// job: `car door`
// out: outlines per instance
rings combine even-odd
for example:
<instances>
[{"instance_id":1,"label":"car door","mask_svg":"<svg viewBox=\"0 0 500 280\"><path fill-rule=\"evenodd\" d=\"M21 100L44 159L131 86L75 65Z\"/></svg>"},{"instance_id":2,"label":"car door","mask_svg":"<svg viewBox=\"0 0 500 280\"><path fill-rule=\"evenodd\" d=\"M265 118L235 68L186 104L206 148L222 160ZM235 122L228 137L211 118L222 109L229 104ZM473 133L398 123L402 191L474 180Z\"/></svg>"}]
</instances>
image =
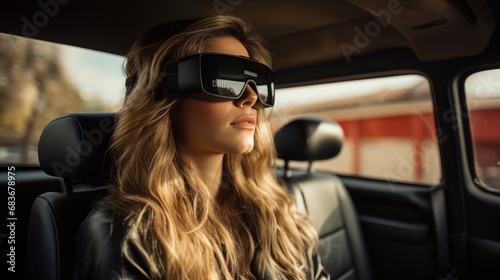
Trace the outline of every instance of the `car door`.
<instances>
[{"instance_id":1,"label":"car door","mask_svg":"<svg viewBox=\"0 0 500 280\"><path fill-rule=\"evenodd\" d=\"M459 191L456 195L462 195L455 205L463 210L452 212L453 242L456 261L468 279L496 279L500 273L498 262L500 258L500 133L498 127L498 121L500 117L500 70L499 57L491 47L478 60L469 62L466 69L459 73L454 85L453 99L458 103L456 130L458 141L459 173ZM498 34L494 42L498 47Z\"/></svg>"}]
</instances>

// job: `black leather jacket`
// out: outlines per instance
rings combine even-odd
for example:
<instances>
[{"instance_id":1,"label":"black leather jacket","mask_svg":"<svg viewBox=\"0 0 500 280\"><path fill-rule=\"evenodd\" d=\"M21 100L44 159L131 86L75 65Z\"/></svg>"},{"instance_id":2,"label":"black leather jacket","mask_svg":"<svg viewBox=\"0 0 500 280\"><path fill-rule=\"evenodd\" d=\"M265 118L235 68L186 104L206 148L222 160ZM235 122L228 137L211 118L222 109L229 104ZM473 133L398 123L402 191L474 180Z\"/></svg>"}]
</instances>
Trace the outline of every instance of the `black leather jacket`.
<instances>
[{"instance_id":1,"label":"black leather jacket","mask_svg":"<svg viewBox=\"0 0 500 280\"><path fill-rule=\"evenodd\" d=\"M82 225L76 241L76 260L73 279L91 279L95 280L126 279L151 279L151 273L149 264L152 262L151 258L141 245L140 240L136 231L128 229L123 223L113 216L111 211L105 210L98 210L90 213ZM310 279L319 279L324 280L331 279L328 273L322 266L318 255L309 256L310 264L313 268ZM272 271L268 270L263 280L279 280Z\"/></svg>"}]
</instances>

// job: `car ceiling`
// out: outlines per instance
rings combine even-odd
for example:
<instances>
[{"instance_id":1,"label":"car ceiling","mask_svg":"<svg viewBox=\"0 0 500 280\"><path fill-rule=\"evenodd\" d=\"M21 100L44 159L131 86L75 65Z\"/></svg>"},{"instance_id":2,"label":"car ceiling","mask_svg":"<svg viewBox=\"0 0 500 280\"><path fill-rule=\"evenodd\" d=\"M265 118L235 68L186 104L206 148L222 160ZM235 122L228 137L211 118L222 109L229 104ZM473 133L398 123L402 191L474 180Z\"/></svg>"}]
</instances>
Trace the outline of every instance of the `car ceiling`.
<instances>
[{"instance_id":1,"label":"car ceiling","mask_svg":"<svg viewBox=\"0 0 500 280\"><path fill-rule=\"evenodd\" d=\"M359 55L400 48L411 49L419 60L425 61L475 55L486 47L497 24L491 6L496 1L470 0L324 0L303 1L223 0L159 1L151 0L135 1L113 0L104 1L90 0L25 0L21 1L3 1L0 5L0 32L83 47L116 54L124 55L135 39L148 29L160 23L223 12L247 18L267 40L274 57L276 70L290 69L322 61L345 59L346 46L356 48L352 55ZM51 14L44 19L41 3L57 3L57 10L53 5ZM382 26L383 21L377 20L372 13L390 15L389 24ZM360 43L359 30L370 40ZM36 29L26 27L28 20ZM389 11L401 11L396 14ZM38 18L38 27L34 24Z\"/></svg>"}]
</instances>

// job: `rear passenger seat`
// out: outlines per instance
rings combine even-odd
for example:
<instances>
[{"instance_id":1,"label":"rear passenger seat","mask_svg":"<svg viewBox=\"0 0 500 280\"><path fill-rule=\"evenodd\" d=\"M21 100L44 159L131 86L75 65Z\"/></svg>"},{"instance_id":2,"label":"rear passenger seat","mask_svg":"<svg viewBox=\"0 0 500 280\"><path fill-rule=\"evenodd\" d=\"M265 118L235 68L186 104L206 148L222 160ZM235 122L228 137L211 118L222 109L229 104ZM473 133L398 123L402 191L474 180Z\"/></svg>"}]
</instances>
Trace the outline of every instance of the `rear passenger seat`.
<instances>
[{"instance_id":1,"label":"rear passenger seat","mask_svg":"<svg viewBox=\"0 0 500 280\"><path fill-rule=\"evenodd\" d=\"M341 127L335 122L317 118L301 118L293 121L281 128L275 135L275 143L279 158L285 160L285 166L280 176L296 199L298 207L309 215L312 224L318 232L320 240L319 249L324 267L330 272L332 279L353 279L364 280L373 278L356 211L349 195L340 179L335 175L327 173L313 172L311 166L313 161L332 158L340 152L343 140L343 132ZM308 170L289 170L288 165L289 161L305 161L309 163Z\"/></svg>"}]
</instances>

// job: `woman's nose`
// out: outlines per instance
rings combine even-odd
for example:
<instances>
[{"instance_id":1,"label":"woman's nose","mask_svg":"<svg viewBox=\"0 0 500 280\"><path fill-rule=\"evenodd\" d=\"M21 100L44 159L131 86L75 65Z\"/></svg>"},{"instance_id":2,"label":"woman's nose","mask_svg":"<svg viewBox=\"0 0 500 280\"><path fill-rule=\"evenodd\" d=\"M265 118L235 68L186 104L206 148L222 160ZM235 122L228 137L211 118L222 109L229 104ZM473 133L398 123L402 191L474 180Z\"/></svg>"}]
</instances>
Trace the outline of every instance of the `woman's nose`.
<instances>
[{"instance_id":1,"label":"woman's nose","mask_svg":"<svg viewBox=\"0 0 500 280\"><path fill-rule=\"evenodd\" d=\"M245 89L242 95L239 99L235 100L237 108L238 107L246 107L244 106L253 107L258 100L258 96L255 90L248 84L247 84Z\"/></svg>"}]
</instances>

